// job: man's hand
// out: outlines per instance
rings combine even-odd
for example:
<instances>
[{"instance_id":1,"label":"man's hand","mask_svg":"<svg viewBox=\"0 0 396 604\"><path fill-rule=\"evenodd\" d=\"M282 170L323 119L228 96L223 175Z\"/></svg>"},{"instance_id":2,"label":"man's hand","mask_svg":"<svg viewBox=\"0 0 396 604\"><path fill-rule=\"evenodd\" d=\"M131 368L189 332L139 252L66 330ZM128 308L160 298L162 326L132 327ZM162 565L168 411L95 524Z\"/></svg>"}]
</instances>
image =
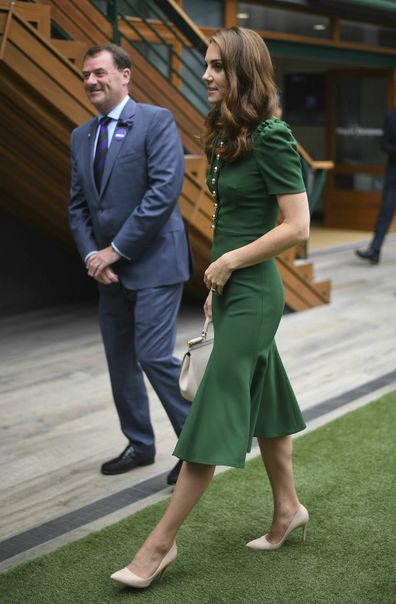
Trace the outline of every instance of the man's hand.
<instances>
[{"instance_id":1,"label":"man's hand","mask_svg":"<svg viewBox=\"0 0 396 604\"><path fill-rule=\"evenodd\" d=\"M94 278L100 283L104 285L107 285L112 283L116 283L120 280L119 279L118 277L110 267L107 267L100 273L95 277Z\"/></svg>"},{"instance_id":2,"label":"man's hand","mask_svg":"<svg viewBox=\"0 0 396 604\"><path fill-rule=\"evenodd\" d=\"M110 246L107 247L93 254L89 257L87 262L86 267L88 271L88 275L98 280L98 276L108 268L112 264L118 261L122 257ZM110 274L114 276L116 276L114 272L111 269L109 274L104 273L105 278L110 278Z\"/></svg>"}]
</instances>

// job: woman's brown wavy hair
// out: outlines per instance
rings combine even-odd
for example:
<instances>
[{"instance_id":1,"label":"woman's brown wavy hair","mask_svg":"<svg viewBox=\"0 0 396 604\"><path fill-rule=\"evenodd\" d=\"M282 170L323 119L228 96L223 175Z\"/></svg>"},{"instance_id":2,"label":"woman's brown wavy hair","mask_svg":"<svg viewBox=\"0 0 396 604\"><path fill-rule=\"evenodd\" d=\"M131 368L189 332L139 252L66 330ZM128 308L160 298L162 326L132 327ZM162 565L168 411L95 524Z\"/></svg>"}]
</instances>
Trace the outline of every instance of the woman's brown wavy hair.
<instances>
[{"instance_id":1,"label":"woman's brown wavy hair","mask_svg":"<svg viewBox=\"0 0 396 604\"><path fill-rule=\"evenodd\" d=\"M249 154L253 146L252 133L260 123L272 115L278 106L278 98L276 86L273 79L273 66L268 50L263 40L257 32L244 28L233 27L218 30L210 39L208 43L214 43L218 46L228 84L228 88L223 99L211 109L205 121L204 146L208 159L210 160L215 139L219 134L224 140L222 157L230 161L244 157Z\"/></svg>"}]
</instances>

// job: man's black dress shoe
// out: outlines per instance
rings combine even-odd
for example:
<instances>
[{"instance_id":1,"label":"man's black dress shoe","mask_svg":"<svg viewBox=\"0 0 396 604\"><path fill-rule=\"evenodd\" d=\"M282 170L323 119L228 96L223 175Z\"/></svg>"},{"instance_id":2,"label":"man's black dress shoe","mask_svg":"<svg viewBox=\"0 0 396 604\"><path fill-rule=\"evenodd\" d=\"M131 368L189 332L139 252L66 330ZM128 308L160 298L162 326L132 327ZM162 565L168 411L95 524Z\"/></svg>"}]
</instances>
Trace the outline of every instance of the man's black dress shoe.
<instances>
[{"instance_id":1,"label":"man's black dress shoe","mask_svg":"<svg viewBox=\"0 0 396 604\"><path fill-rule=\"evenodd\" d=\"M369 248L366 250L355 250L355 254L360 258L368 261L373 264L378 264L380 259L379 252L373 251L373 250Z\"/></svg>"},{"instance_id":2,"label":"man's black dress shoe","mask_svg":"<svg viewBox=\"0 0 396 604\"><path fill-rule=\"evenodd\" d=\"M179 460L175 466L172 469L167 476L167 484L170 485L175 485L177 481L182 465L183 461Z\"/></svg>"},{"instance_id":3,"label":"man's black dress shoe","mask_svg":"<svg viewBox=\"0 0 396 604\"><path fill-rule=\"evenodd\" d=\"M150 465L154 463L154 456L152 456L137 453L132 445L129 444L121 454L116 458L104 463L101 468L101 472L106 475L112 475L124 473L140 466Z\"/></svg>"}]
</instances>

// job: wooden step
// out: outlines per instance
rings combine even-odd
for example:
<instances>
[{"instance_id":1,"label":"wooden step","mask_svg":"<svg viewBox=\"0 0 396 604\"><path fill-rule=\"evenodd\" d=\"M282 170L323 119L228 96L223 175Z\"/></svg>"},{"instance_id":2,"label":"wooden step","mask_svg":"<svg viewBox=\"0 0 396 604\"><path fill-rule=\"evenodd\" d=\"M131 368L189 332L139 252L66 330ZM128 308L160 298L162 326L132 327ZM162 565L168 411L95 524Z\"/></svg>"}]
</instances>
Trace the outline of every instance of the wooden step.
<instances>
[{"instance_id":1,"label":"wooden step","mask_svg":"<svg viewBox=\"0 0 396 604\"><path fill-rule=\"evenodd\" d=\"M299 264L294 263L293 265L295 269L306 281L311 282L313 281L313 272L314 274L313 266L312 262L305 262L303 263L297 263Z\"/></svg>"},{"instance_id":2,"label":"wooden step","mask_svg":"<svg viewBox=\"0 0 396 604\"><path fill-rule=\"evenodd\" d=\"M285 289L285 299L286 303L292 310L299 311L322 305L329 302L330 284L329 280L317 284L310 281L306 281L288 262L284 262L281 255L277 259L277 264Z\"/></svg>"}]
</instances>

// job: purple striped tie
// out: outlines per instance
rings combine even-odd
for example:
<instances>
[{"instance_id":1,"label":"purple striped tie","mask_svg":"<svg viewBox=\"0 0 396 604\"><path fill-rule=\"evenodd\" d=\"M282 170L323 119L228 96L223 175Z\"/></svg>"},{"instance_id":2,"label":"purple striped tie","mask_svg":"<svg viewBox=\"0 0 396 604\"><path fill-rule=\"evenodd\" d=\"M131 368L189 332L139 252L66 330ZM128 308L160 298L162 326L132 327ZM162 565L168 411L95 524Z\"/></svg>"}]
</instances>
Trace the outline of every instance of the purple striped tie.
<instances>
[{"instance_id":1,"label":"purple striped tie","mask_svg":"<svg viewBox=\"0 0 396 604\"><path fill-rule=\"evenodd\" d=\"M100 119L100 128L96 148L93 167L94 171L94 176L97 189L98 193L100 190L101 184L105 163L108 150L108 125L111 121L112 118L107 117L109 116L105 116Z\"/></svg>"}]
</instances>

